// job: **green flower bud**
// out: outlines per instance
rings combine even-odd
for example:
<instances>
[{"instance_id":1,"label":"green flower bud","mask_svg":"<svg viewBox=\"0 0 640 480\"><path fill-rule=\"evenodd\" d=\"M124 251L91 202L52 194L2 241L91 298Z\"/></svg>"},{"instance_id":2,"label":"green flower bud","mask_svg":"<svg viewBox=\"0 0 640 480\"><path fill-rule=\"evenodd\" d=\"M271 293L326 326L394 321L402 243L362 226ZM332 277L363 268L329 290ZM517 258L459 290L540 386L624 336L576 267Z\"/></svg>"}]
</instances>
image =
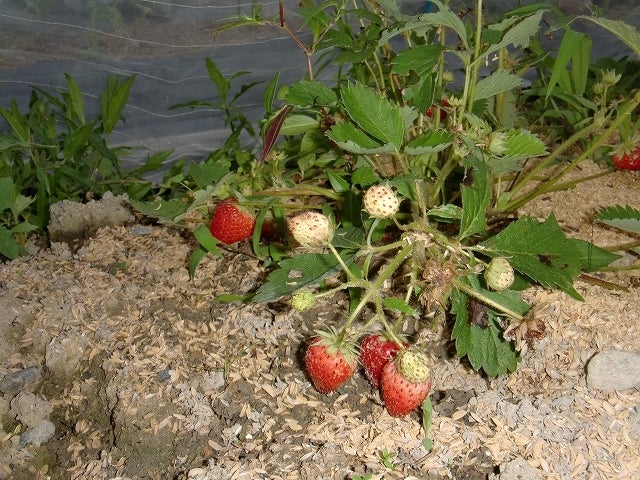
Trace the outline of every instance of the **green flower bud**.
<instances>
[{"instance_id":1,"label":"green flower bud","mask_svg":"<svg viewBox=\"0 0 640 480\"><path fill-rule=\"evenodd\" d=\"M614 70L608 70L604 73L603 78L603 80L604 84L609 85L613 85L619 82L621 78L621 74L617 74Z\"/></svg>"}]
</instances>

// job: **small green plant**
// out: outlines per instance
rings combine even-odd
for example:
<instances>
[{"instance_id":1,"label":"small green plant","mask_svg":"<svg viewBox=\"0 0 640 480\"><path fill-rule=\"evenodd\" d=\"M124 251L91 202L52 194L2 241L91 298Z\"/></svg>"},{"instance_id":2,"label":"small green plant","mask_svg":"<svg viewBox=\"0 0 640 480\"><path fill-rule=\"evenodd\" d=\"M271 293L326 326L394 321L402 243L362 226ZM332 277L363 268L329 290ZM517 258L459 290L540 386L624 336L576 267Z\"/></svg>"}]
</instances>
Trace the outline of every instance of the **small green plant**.
<instances>
[{"instance_id":1,"label":"small green plant","mask_svg":"<svg viewBox=\"0 0 640 480\"><path fill-rule=\"evenodd\" d=\"M396 466L394 459L398 455L394 452L390 452L385 448L380 454L380 464L389 469L393 470Z\"/></svg>"},{"instance_id":2,"label":"small green plant","mask_svg":"<svg viewBox=\"0 0 640 480\"><path fill-rule=\"evenodd\" d=\"M143 166L129 171L122 170L122 158L130 149L126 147L109 147L108 137L122 117L122 111L127 101L135 77L121 79L109 77L99 100L100 111L95 119L86 119L83 94L71 76L66 75L67 89L56 94L39 89L33 89L26 114L20 111L14 100L8 108L0 107L0 114L8 124L8 130L0 132L0 255L12 259L23 253L27 235L31 232L44 232L49 220L49 205L64 199L85 201L111 191L116 194L127 193L133 198L141 198L154 192L151 182L143 179L143 174L159 168L168 153L152 154Z\"/></svg>"}]
</instances>

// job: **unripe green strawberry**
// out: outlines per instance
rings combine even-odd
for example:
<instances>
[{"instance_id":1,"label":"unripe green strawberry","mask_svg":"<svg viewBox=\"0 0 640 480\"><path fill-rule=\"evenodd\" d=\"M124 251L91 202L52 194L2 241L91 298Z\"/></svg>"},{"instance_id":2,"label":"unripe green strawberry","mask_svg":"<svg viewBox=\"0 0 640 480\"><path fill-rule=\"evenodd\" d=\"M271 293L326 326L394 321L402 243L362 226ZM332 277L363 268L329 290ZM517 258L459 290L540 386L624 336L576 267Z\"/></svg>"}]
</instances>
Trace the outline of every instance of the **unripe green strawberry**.
<instances>
[{"instance_id":1,"label":"unripe green strawberry","mask_svg":"<svg viewBox=\"0 0 640 480\"><path fill-rule=\"evenodd\" d=\"M484 272L484 277L488 288L497 291L506 290L513 284L515 276L513 268L505 257L497 257L492 259Z\"/></svg>"},{"instance_id":2,"label":"unripe green strawberry","mask_svg":"<svg viewBox=\"0 0 640 480\"><path fill-rule=\"evenodd\" d=\"M306 311L312 308L316 303L316 298L313 293L307 290L299 291L294 293L291 298L290 301L291 306L296 310L300 312Z\"/></svg>"},{"instance_id":3,"label":"unripe green strawberry","mask_svg":"<svg viewBox=\"0 0 640 480\"><path fill-rule=\"evenodd\" d=\"M288 228L292 236L301 246L310 247L322 247L329 243L333 235L333 228L328 217L318 212L312 211L308 211L297 214L288 220Z\"/></svg>"},{"instance_id":4,"label":"unripe green strawberry","mask_svg":"<svg viewBox=\"0 0 640 480\"><path fill-rule=\"evenodd\" d=\"M371 187L366 191L363 199L364 209L371 217L378 218L389 218L396 214L399 208L400 200L388 185L376 185Z\"/></svg>"},{"instance_id":5,"label":"unripe green strawberry","mask_svg":"<svg viewBox=\"0 0 640 480\"><path fill-rule=\"evenodd\" d=\"M421 405L431 390L430 370L428 364L428 359L426 355L413 349L405 349L398 352L395 359L387 363L383 369L381 379L381 394L388 412L391 416L398 417L405 416Z\"/></svg>"}]
</instances>

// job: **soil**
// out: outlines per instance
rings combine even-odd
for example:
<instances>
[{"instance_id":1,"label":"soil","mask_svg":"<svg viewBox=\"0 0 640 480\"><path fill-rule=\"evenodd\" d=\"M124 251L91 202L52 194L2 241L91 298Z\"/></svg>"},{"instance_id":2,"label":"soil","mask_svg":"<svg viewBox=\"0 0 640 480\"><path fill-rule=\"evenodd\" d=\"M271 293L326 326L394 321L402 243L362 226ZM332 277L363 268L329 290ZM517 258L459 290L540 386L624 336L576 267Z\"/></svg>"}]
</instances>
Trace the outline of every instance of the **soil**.
<instances>
[{"instance_id":1,"label":"soil","mask_svg":"<svg viewBox=\"0 0 640 480\"><path fill-rule=\"evenodd\" d=\"M496 379L485 378L453 353L446 324L424 334L432 345L434 421L429 432L423 430L419 412L400 419L390 417L361 372L332 395L320 395L311 385L300 362L306 343L316 328L340 322L347 302L341 295L327 300L304 315L291 310L284 301L267 304L226 303L214 300L220 293L251 293L265 277L265 271L244 244L220 258L208 256L190 280L186 264L195 245L191 238L172 228L135 221L117 226L106 226L72 244L55 243L0 267L0 479L341 479L363 477L393 479L640 478L640 394L638 390L598 391L586 385L585 368L593 354L608 348L636 352L640 340L638 270L598 275L597 282L578 280L575 287L586 300L580 303L561 293L535 287L525 292L547 328L543 337L528 345L516 373ZM640 178L634 173L618 173L539 199L527 206L527 212L545 219L552 211L568 233L606 247L635 239L591 221L598 205L640 205ZM434 444L430 452L422 445L426 435Z\"/></svg>"}]
</instances>

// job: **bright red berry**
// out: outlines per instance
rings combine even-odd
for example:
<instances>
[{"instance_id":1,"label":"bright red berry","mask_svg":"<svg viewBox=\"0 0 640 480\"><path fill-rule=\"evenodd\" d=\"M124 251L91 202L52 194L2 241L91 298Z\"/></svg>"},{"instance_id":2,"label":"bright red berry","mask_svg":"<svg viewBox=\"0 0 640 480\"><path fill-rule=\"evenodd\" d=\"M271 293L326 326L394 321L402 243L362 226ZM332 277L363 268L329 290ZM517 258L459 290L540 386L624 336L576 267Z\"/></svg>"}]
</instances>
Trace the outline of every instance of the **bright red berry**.
<instances>
[{"instance_id":1,"label":"bright red berry","mask_svg":"<svg viewBox=\"0 0 640 480\"><path fill-rule=\"evenodd\" d=\"M387 363L383 369L381 379L381 394L387 410L391 416L400 417L407 415L421 405L431 390L430 372L426 355L414 350L404 349L398 352L395 359Z\"/></svg>"},{"instance_id":2,"label":"bright red berry","mask_svg":"<svg viewBox=\"0 0 640 480\"><path fill-rule=\"evenodd\" d=\"M618 153L614 153L612 157L612 162L616 169L621 170L625 170L636 171L640 170L640 145L636 145L636 146L628 150L622 151Z\"/></svg>"},{"instance_id":3,"label":"bright red berry","mask_svg":"<svg viewBox=\"0 0 640 480\"><path fill-rule=\"evenodd\" d=\"M226 244L232 244L247 239L253 234L255 223L255 219L252 214L240 208L235 199L231 198L221 202L216 206L210 226L210 231L213 237Z\"/></svg>"},{"instance_id":4,"label":"bright red berry","mask_svg":"<svg viewBox=\"0 0 640 480\"><path fill-rule=\"evenodd\" d=\"M364 368L365 374L370 383L375 390L379 387L383 368L389 361L393 359L401 347L396 341L391 340L380 334L376 333L366 335L361 341L360 346L360 360Z\"/></svg>"},{"instance_id":5,"label":"bright red berry","mask_svg":"<svg viewBox=\"0 0 640 480\"><path fill-rule=\"evenodd\" d=\"M319 332L319 336L313 339L305 354L304 361L307 372L315 388L321 393L329 393L337 389L351 377L355 371L357 366L355 347L351 342L344 340L339 340L334 332Z\"/></svg>"}]
</instances>

